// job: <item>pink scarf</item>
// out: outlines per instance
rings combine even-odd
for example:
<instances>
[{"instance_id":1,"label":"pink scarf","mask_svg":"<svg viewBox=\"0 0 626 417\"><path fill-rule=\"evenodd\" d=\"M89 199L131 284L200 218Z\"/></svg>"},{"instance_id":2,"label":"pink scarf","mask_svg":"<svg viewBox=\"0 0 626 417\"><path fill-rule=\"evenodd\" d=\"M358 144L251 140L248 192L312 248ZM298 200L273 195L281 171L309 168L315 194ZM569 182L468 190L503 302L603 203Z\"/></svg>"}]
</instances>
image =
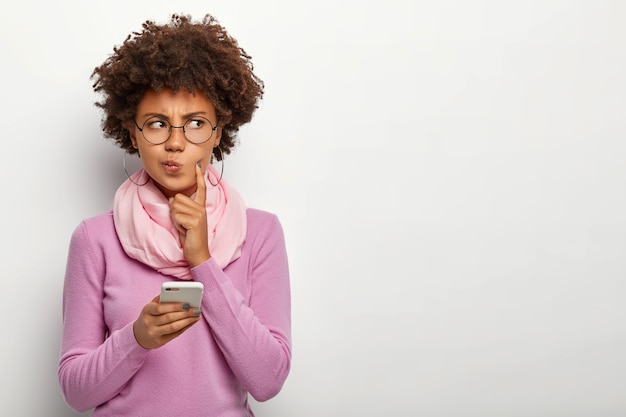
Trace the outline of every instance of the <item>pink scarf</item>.
<instances>
[{"instance_id":1,"label":"pink scarf","mask_svg":"<svg viewBox=\"0 0 626 417\"><path fill-rule=\"evenodd\" d=\"M138 186L129 180L122 183L115 194L113 212L115 228L119 239L128 256L150 266L161 273L183 279L191 279L189 266L183 255L183 251L180 245L179 234L171 218L168 201L150 178L144 186ZM240 194L222 180L218 183L218 177L214 168L209 166L206 177L212 179L210 184L207 179L206 206L208 225L208 238L210 254L222 268L238 258L246 235L246 208ZM143 184L149 176L141 169L131 176L134 182Z\"/></svg>"}]
</instances>

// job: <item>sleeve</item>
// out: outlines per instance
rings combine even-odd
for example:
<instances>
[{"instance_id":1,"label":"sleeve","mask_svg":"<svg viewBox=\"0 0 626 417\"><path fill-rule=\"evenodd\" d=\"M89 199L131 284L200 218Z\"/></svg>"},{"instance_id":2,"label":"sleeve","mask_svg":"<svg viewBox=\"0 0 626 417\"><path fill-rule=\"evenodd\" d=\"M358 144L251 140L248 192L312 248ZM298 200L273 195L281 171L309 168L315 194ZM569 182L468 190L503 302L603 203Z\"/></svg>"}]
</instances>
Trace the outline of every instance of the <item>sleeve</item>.
<instances>
[{"instance_id":1,"label":"sleeve","mask_svg":"<svg viewBox=\"0 0 626 417\"><path fill-rule=\"evenodd\" d=\"M95 407L111 399L119 392L142 365L148 351L135 341L132 322L107 337L107 330L104 319L103 305L104 258L101 252L94 251L85 222L82 222L73 233L70 244L64 283L62 306L63 318L63 329L58 374L61 390L68 405L78 411L85 411Z\"/></svg>"},{"instance_id":2,"label":"sleeve","mask_svg":"<svg viewBox=\"0 0 626 417\"><path fill-rule=\"evenodd\" d=\"M227 276L212 258L192 269L193 279L204 283L205 289L202 308L203 316L210 326L216 341L232 371L244 388L258 401L265 401L275 396L281 389L289 373L291 360L291 308L288 264L283 231L278 219L274 216L265 237L254 250L249 268L251 291L249 306Z\"/></svg>"}]
</instances>

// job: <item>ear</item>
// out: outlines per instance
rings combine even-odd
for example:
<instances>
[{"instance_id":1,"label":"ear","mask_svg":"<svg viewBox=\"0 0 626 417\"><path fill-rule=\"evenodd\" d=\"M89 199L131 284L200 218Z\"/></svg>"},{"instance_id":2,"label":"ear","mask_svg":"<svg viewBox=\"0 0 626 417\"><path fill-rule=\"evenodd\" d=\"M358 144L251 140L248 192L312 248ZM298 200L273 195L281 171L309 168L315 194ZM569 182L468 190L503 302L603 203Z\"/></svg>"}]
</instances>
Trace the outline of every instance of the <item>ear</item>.
<instances>
[{"instance_id":1,"label":"ear","mask_svg":"<svg viewBox=\"0 0 626 417\"><path fill-rule=\"evenodd\" d=\"M135 133L135 129L131 128L128 128L129 135L132 145L136 150L137 148L137 141Z\"/></svg>"},{"instance_id":2,"label":"ear","mask_svg":"<svg viewBox=\"0 0 626 417\"><path fill-rule=\"evenodd\" d=\"M216 130L216 136L214 144L214 147L217 147L220 143L221 138L222 134L222 128L223 127L219 126L218 127Z\"/></svg>"}]
</instances>

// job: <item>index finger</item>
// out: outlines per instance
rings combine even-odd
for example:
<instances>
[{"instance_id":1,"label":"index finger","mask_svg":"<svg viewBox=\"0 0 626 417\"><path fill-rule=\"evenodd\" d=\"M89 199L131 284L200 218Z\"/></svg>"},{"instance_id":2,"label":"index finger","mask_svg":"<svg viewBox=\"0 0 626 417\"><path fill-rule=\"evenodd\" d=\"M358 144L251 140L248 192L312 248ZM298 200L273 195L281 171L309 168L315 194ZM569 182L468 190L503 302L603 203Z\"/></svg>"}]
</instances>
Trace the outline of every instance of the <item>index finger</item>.
<instances>
[{"instance_id":1,"label":"index finger","mask_svg":"<svg viewBox=\"0 0 626 417\"><path fill-rule=\"evenodd\" d=\"M199 160L196 166L196 170L197 186L196 195L194 201L203 204L201 205L206 205L206 185L205 178L203 174L203 170L201 168L201 163Z\"/></svg>"}]
</instances>

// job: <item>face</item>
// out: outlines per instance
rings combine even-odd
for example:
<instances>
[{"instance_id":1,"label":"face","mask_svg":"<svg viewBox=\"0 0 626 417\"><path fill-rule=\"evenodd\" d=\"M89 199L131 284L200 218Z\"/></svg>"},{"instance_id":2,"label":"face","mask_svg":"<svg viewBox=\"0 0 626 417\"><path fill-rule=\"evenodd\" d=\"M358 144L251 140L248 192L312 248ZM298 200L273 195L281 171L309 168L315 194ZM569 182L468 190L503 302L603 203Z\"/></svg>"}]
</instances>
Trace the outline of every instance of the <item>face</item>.
<instances>
[{"instance_id":1,"label":"face","mask_svg":"<svg viewBox=\"0 0 626 417\"><path fill-rule=\"evenodd\" d=\"M145 134L149 129L163 129L163 120L173 126L170 137L163 143L156 145L149 142L145 139L140 129L136 126L130 129L130 134L133 146L137 148L145 170L167 198L179 193L191 196L196 190L196 178L195 167L199 160L204 172L210 163L213 148L218 145L221 135L221 128L217 128L212 134L209 140L200 144L195 144L188 141L183 134L183 129L174 127L184 125L191 120L186 129L188 131L199 126L200 117L209 120L213 126L217 126L217 118L214 106L202 93L191 94L185 90L176 92L170 89L164 89L160 91L148 90L137 106L135 120L138 126L143 128ZM144 125L147 120L151 121Z\"/></svg>"}]
</instances>

